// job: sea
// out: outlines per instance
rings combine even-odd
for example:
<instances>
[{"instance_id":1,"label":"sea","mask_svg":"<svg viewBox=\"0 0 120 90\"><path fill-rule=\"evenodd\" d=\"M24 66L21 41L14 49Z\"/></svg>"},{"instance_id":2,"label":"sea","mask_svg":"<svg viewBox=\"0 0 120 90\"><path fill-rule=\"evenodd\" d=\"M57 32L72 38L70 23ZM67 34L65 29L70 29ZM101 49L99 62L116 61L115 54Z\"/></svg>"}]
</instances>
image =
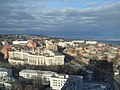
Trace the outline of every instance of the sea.
<instances>
[{"instance_id":1,"label":"sea","mask_svg":"<svg viewBox=\"0 0 120 90\"><path fill-rule=\"evenodd\" d=\"M115 41L103 40L99 40L101 41L97 40L98 42L102 42L108 44L115 45L119 45L120 47L120 41Z\"/></svg>"},{"instance_id":2,"label":"sea","mask_svg":"<svg viewBox=\"0 0 120 90\"><path fill-rule=\"evenodd\" d=\"M99 36L69 36L55 35L45 35L49 37L54 37L67 39L76 40L94 40L100 42L106 43L107 44L116 45L120 45L120 37L115 38L117 37L113 36L113 37ZM45 36L43 35L35 35L38 36Z\"/></svg>"},{"instance_id":3,"label":"sea","mask_svg":"<svg viewBox=\"0 0 120 90\"><path fill-rule=\"evenodd\" d=\"M113 38L100 37L64 37L66 38L74 40L94 40L100 42L106 43L107 44L116 45L120 45L120 38L116 38L112 37Z\"/></svg>"}]
</instances>

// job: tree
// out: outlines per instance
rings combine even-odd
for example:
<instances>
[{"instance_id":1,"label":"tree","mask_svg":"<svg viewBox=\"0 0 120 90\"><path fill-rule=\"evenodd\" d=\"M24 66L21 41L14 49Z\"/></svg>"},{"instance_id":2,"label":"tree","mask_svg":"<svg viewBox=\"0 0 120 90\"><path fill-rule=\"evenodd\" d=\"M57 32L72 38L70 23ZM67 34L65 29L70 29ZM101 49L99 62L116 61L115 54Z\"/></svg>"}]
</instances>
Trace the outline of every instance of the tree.
<instances>
[{"instance_id":1,"label":"tree","mask_svg":"<svg viewBox=\"0 0 120 90\"><path fill-rule=\"evenodd\" d=\"M24 90L34 90L34 89L33 85L26 85Z\"/></svg>"},{"instance_id":2,"label":"tree","mask_svg":"<svg viewBox=\"0 0 120 90\"><path fill-rule=\"evenodd\" d=\"M17 82L13 84L12 89L13 90L24 90L24 88L22 84L18 82Z\"/></svg>"},{"instance_id":3,"label":"tree","mask_svg":"<svg viewBox=\"0 0 120 90\"><path fill-rule=\"evenodd\" d=\"M40 90L45 87L44 86L42 83L42 78L37 78L33 80L33 86L37 89L35 90Z\"/></svg>"}]
</instances>

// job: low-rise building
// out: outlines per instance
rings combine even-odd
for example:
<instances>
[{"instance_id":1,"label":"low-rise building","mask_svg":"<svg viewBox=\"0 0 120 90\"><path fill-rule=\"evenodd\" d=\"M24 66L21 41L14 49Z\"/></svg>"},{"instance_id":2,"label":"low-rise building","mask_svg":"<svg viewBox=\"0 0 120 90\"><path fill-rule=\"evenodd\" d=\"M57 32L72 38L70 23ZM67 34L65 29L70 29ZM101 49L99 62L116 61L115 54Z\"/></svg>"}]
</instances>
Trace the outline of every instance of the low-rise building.
<instances>
[{"instance_id":1,"label":"low-rise building","mask_svg":"<svg viewBox=\"0 0 120 90\"><path fill-rule=\"evenodd\" d=\"M31 48L35 48L36 47L36 43L32 40L28 40L27 45L27 46Z\"/></svg>"},{"instance_id":2,"label":"low-rise building","mask_svg":"<svg viewBox=\"0 0 120 90\"><path fill-rule=\"evenodd\" d=\"M57 74L53 75L50 79L50 87L54 90L61 90L61 89L64 85L69 77L69 75L60 74Z\"/></svg>"},{"instance_id":3,"label":"low-rise building","mask_svg":"<svg viewBox=\"0 0 120 90\"><path fill-rule=\"evenodd\" d=\"M4 59L5 59L9 57L9 53L8 53L11 48L11 46L7 45L5 45L2 49L2 51L4 55Z\"/></svg>"},{"instance_id":4,"label":"low-rise building","mask_svg":"<svg viewBox=\"0 0 120 90\"><path fill-rule=\"evenodd\" d=\"M84 43L86 41L82 40L74 40L71 42L76 43L76 42L79 43Z\"/></svg>"},{"instance_id":5,"label":"low-rise building","mask_svg":"<svg viewBox=\"0 0 120 90\"><path fill-rule=\"evenodd\" d=\"M56 72L48 71L46 71L34 70L25 69L19 72L19 76L23 77L27 79L34 79L41 78L43 84L49 84L50 80L50 77L54 74L56 74Z\"/></svg>"},{"instance_id":6,"label":"low-rise building","mask_svg":"<svg viewBox=\"0 0 120 90\"><path fill-rule=\"evenodd\" d=\"M93 45L97 44L97 41L86 41L86 44L90 44Z\"/></svg>"},{"instance_id":7,"label":"low-rise building","mask_svg":"<svg viewBox=\"0 0 120 90\"><path fill-rule=\"evenodd\" d=\"M60 42L59 41L58 46L65 47L67 46L67 43L65 42Z\"/></svg>"},{"instance_id":8,"label":"low-rise building","mask_svg":"<svg viewBox=\"0 0 120 90\"><path fill-rule=\"evenodd\" d=\"M6 77L4 76L8 77L12 77L12 69L4 68L0 68L0 77Z\"/></svg>"},{"instance_id":9,"label":"low-rise building","mask_svg":"<svg viewBox=\"0 0 120 90\"><path fill-rule=\"evenodd\" d=\"M6 82L12 82L16 80L12 77L0 77L0 84L4 84Z\"/></svg>"},{"instance_id":10,"label":"low-rise building","mask_svg":"<svg viewBox=\"0 0 120 90\"><path fill-rule=\"evenodd\" d=\"M90 58L85 57L81 57L82 62L87 63L85 64L89 64L90 60Z\"/></svg>"},{"instance_id":11,"label":"low-rise building","mask_svg":"<svg viewBox=\"0 0 120 90\"><path fill-rule=\"evenodd\" d=\"M13 41L12 44L15 45L27 45L28 41Z\"/></svg>"},{"instance_id":12,"label":"low-rise building","mask_svg":"<svg viewBox=\"0 0 120 90\"><path fill-rule=\"evenodd\" d=\"M0 84L1 88L3 88L6 90L11 90L12 84L11 83L15 81L14 77L12 77L12 69L4 68L0 68ZM3 90L4 89L2 89L2 90Z\"/></svg>"}]
</instances>

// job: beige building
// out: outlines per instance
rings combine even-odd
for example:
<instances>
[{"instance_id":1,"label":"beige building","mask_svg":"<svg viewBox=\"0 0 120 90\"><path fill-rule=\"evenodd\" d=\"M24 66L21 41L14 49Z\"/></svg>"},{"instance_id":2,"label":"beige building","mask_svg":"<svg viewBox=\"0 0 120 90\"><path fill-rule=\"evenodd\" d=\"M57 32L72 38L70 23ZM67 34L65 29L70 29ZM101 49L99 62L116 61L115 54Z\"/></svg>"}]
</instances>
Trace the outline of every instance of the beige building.
<instances>
[{"instance_id":1,"label":"beige building","mask_svg":"<svg viewBox=\"0 0 120 90\"><path fill-rule=\"evenodd\" d=\"M53 52L48 50L49 51L46 51L42 54L31 54L26 52L14 51L9 52L9 60L8 58L9 63L13 64L14 65L19 65L17 64L25 65L23 64L36 65L49 65L47 66L52 65L64 65L64 58L65 56L57 52Z\"/></svg>"},{"instance_id":2,"label":"beige building","mask_svg":"<svg viewBox=\"0 0 120 90\"><path fill-rule=\"evenodd\" d=\"M5 45L2 50L2 51L4 54L4 59L8 58L9 56L9 54L8 53L11 48L11 46L7 45Z\"/></svg>"},{"instance_id":3,"label":"beige building","mask_svg":"<svg viewBox=\"0 0 120 90\"><path fill-rule=\"evenodd\" d=\"M83 62L87 64L89 64L90 60L90 58L84 57L81 58L82 62Z\"/></svg>"}]
</instances>

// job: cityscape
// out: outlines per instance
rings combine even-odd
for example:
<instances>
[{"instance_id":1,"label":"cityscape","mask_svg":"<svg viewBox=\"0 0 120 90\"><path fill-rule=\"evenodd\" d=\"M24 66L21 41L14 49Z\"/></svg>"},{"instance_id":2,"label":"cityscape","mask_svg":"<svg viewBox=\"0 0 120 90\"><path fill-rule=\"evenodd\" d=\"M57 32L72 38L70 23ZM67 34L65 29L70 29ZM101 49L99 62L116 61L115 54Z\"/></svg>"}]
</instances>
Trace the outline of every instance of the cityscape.
<instances>
[{"instance_id":1,"label":"cityscape","mask_svg":"<svg viewBox=\"0 0 120 90\"><path fill-rule=\"evenodd\" d=\"M74 40L61 38L44 36L24 35L0 35L0 46L1 50L0 57L0 80L1 84L0 86L2 90L85 90L119 90L120 80L120 46L91 40Z\"/></svg>"},{"instance_id":2,"label":"cityscape","mask_svg":"<svg viewBox=\"0 0 120 90\"><path fill-rule=\"evenodd\" d=\"M0 0L0 90L120 90L120 0Z\"/></svg>"}]
</instances>

